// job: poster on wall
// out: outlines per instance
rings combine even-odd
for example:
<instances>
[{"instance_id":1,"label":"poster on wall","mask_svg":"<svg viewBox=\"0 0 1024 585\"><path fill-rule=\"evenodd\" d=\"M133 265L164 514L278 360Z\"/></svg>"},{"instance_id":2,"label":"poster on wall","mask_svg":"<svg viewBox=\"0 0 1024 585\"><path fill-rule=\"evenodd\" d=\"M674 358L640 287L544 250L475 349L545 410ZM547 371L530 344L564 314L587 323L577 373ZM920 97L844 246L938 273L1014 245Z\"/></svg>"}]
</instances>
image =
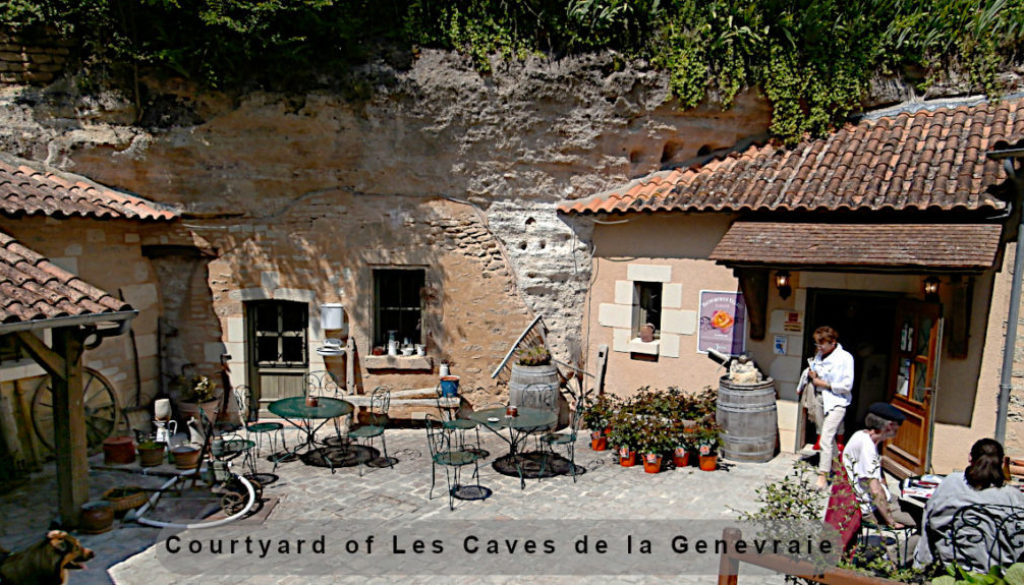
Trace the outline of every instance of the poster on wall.
<instances>
[{"instance_id":1,"label":"poster on wall","mask_svg":"<svg viewBox=\"0 0 1024 585\"><path fill-rule=\"evenodd\" d=\"M707 353L710 348L729 355L744 354L746 333L746 311L743 296L739 292L709 291L700 291L699 318L697 348L698 353Z\"/></svg>"}]
</instances>

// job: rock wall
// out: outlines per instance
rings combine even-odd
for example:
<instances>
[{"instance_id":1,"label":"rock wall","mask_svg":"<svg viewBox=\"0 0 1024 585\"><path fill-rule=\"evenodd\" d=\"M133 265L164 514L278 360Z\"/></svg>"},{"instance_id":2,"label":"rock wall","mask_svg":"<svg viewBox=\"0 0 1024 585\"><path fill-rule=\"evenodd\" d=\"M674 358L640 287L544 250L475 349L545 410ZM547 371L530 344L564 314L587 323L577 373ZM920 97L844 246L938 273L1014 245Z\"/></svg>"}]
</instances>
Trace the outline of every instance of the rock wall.
<instances>
[{"instance_id":1,"label":"rock wall","mask_svg":"<svg viewBox=\"0 0 1024 585\"><path fill-rule=\"evenodd\" d=\"M474 209L513 271L508 279L529 310L543 316L551 329L556 353L566 359L577 343L590 271L587 222L573 230L553 213L557 200L590 195L632 178L766 132L769 116L768 104L754 93L743 94L729 111L710 105L683 113L670 102L667 77L638 63L622 71L613 55L595 55L557 61L533 60L520 64L495 63L494 74L482 77L457 55L427 50L407 72L372 65L357 73L375 87L371 99L354 103L326 90L297 96L259 93L235 97L198 92L184 84L150 81L143 113L135 110L129 97L114 93L79 95L72 77L42 88L0 88L0 149L28 158L40 160L158 201L180 203L195 218L232 217L246 223L271 225L325 192L344 193L365 201L369 197L459 200Z\"/></svg>"}]
</instances>

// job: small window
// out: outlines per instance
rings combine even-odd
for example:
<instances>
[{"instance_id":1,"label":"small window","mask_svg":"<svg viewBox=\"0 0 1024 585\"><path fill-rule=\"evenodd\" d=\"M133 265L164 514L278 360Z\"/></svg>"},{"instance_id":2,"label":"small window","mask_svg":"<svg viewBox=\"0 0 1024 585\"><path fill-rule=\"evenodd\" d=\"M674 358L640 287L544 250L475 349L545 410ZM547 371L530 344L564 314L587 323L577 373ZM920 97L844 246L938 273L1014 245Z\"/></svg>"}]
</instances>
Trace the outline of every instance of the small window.
<instances>
[{"instance_id":1,"label":"small window","mask_svg":"<svg viewBox=\"0 0 1024 585\"><path fill-rule=\"evenodd\" d=\"M662 282L643 282L639 281L634 283L633 337L640 337L642 327L648 323L653 324L655 331L655 339L660 338L661 322Z\"/></svg>"},{"instance_id":2,"label":"small window","mask_svg":"<svg viewBox=\"0 0 1024 585\"><path fill-rule=\"evenodd\" d=\"M425 283L425 269L375 269L373 273L374 281L374 346L386 346L391 332L394 332L395 338L400 344L408 340L411 344L423 343L422 330L422 308L421 293Z\"/></svg>"},{"instance_id":3,"label":"small window","mask_svg":"<svg viewBox=\"0 0 1024 585\"><path fill-rule=\"evenodd\" d=\"M259 301L248 304L253 328L257 367L303 368L308 364L307 355L306 333L308 325L308 307L305 303L281 301Z\"/></svg>"}]
</instances>

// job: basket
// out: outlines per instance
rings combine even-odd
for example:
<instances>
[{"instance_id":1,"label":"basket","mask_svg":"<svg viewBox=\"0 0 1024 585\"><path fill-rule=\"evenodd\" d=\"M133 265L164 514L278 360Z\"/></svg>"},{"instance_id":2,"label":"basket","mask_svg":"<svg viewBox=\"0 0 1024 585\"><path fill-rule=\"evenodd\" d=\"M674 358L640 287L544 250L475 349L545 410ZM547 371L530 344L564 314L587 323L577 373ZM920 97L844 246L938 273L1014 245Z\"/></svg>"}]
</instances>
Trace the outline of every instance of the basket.
<instances>
[{"instance_id":1,"label":"basket","mask_svg":"<svg viewBox=\"0 0 1024 585\"><path fill-rule=\"evenodd\" d=\"M122 512L133 509L139 508L147 502L148 498L147 492L142 488L138 486L125 486L112 488L103 493L103 499L109 502L115 513Z\"/></svg>"}]
</instances>

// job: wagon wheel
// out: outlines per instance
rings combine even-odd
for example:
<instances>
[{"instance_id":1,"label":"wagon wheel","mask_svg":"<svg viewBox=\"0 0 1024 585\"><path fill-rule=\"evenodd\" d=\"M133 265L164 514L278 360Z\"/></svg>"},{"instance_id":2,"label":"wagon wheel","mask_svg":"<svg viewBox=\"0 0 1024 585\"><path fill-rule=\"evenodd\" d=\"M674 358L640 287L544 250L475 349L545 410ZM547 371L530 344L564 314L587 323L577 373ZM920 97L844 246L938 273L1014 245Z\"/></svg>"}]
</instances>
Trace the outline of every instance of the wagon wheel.
<instances>
[{"instance_id":1,"label":"wagon wheel","mask_svg":"<svg viewBox=\"0 0 1024 585\"><path fill-rule=\"evenodd\" d=\"M83 368L83 389L87 445L89 454L97 452L101 449L103 440L113 435L117 427L121 412L113 386L99 371L89 368ZM50 450L54 450L54 428L52 378L48 375L43 378L35 392L31 408L31 412L34 429L41 442Z\"/></svg>"},{"instance_id":2,"label":"wagon wheel","mask_svg":"<svg viewBox=\"0 0 1024 585\"><path fill-rule=\"evenodd\" d=\"M245 506L248 500L248 491L234 476L230 481L225 484L223 492L221 496L220 504L225 515L230 516L240 512ZM254 514L262 507L262 487L260 483L248 478L252 486L255 494L255 501L247 516Z\"/></svg>"}]
</instances>

